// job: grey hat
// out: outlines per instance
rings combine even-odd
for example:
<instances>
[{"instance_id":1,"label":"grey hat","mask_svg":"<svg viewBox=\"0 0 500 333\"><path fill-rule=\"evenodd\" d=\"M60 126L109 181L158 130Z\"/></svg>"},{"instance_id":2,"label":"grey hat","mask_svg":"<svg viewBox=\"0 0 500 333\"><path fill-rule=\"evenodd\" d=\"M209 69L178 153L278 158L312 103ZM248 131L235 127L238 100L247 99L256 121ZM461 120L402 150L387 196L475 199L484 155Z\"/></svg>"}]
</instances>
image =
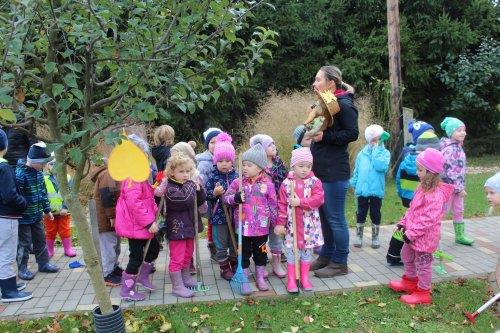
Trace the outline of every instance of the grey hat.
<instances>
[{"instance_id":1,"label":"grey hat","mask_svg":"<svg viewBox=\"0 0 500 333\"><path fill-rule=\"evenodd\" d=\"M301 142L306 132L306 128L304 125L300 125L296 127L293 133L293 136L295 143L300 145Z\"/></svg>"},{"instance_id":2,"label":"grey hat","mask_svg":"<svg viewBox=\"0 0 500 333\"><path fill-rule=\"evenodd\" d=\"M242 157L242 161L248 161L253 163L260 167L261 169L265 169L267 166L268 162L267 155L263 147L260 143L257 143L245 152L243 153Z\"/></svg>"},{"instance_id":3,"label":"grey hat","mask_svg":"<svg viewBox=\"0 0 500 333\"><path fill-rule=\"evenodd\" d=\"M426 149L429 148L433 148L439 151L440 149L440 143L439 139L434 133L430 132L425 132L418 137L416 144L415 150L418 152L422 152Z\"/></svg>"},{"instance_id":4,"label":"grey hat","mask_svg":"<svg viewBox=\"0 0 500 333\"><path fill-rule=\"evenodd\" d=\"M487 180L484 186L492 188L496 193L500 193L500 172L497 172L496 174L488 179Z\"/></svg>"}]
</instances>

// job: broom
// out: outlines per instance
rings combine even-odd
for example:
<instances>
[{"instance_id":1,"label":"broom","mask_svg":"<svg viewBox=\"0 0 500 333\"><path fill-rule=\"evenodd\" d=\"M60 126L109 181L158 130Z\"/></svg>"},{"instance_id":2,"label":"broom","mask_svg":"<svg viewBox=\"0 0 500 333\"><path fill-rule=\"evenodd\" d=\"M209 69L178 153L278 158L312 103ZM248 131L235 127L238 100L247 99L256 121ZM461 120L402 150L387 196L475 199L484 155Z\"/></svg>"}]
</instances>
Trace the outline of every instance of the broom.
<instances>
[{"instance_id":1,"label":"broom","mask_svg":"<svg viewBox=\"0 0 500 333\"><path fill-rule=\"evenodd\" d=\"M242 289L243 285L249 283L248 278L245 274L242 265L242 204L239 204L238 209L238 218L239 222L238 227L238 264L237 269L233 277L230 282L231 287L234 292L238 292L239 294L244 295ZM239 190L241 194L243 188L242 183L242 165L241 156L240 154L238 163L239 169Z\"/></svg>"},{"instance_id":2,"label":"broom","mask_svg":"<svg viewBox=\"0 0 500 333\"><path fill-rule=\"evenodd\" d=\"M195 240L195 249L196 263L197 285L194 287L189 288L194 291L201 292L205 292L209 290L209 287L204 284L204 279L202 271L200 254L199 247L198 222L198 207L197 196L195 193L194 204L194 218Z\"/></svg>"},{"instance_id":3,"label":"broom","mask_svg":"<svg viewBox=\"0 0 500 333\"><path fill-rule=\"evenodd\" d=\"M297 233L296 214L295 207L291 205L292 213L292 221L293 243L294 256L295 270L295 274L297 289L297 293L299 292L300 286L300 276L299 257L298 244ZM294 197L295 193L295 184L293 180L291 183L291 196Z\"/></svg>"}]
</instances>

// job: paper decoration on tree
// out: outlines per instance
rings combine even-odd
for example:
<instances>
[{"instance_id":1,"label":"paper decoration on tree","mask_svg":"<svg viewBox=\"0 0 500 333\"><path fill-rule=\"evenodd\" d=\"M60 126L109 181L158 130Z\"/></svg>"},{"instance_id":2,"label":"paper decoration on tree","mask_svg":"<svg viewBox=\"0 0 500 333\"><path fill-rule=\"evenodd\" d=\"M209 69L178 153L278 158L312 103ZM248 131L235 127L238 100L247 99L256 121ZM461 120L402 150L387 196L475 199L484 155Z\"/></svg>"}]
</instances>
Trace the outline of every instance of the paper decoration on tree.
<instances>
[{"instance_id":1,"label":"paper decoration on tree","mask_svg":"<svg viewBox=\"0 0 500 333\"><path fill-rule=\"evenodd\" d=\"M128 179L138 182L146 181L150 175L150 167L148 159L145 153L131 141L127 139L122 139L122 142L113 149L109 157L108 164L108 169L111 177L116 181L122 181Z\"/></svg>"}]
</instances>

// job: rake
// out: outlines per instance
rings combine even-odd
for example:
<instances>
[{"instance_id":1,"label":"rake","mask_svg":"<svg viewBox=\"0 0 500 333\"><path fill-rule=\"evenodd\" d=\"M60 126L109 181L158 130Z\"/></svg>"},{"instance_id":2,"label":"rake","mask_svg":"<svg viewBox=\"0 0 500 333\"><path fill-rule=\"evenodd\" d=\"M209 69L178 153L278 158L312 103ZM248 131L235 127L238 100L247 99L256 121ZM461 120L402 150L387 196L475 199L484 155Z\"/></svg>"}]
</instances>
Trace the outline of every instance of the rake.
<instances>
[{"instance_id":1,"label":"rake","mask_svg":"<svg viewBox=\"0 0 500 333\"><path fill-rule=\"evenodd\" d=\"M476 322L476 318L485 310L494 303L500 299L500 293L497 293L497 294L479 308L479 309L472 313L466 312L464 310L464 314L469 321L473 324L477 323Z\"/></svg>"},{"instance_id":2,"label":"rake","mask_svg":"<svg viewBox=\"0 0 500 333\"><path fill-rule=\"evenodd\" d=\"M201 260L199 248L198 222L198 208L197 195L195 195L194 202L194 219L195 241L195 248L196 264L197 286L188 288L196 292L205 292L209 290L209 287L204 284L204 279L201 264Z\"/></svg>"},{"instance_id":3,"label":"rake","mask_svg":"<svg viewBox=\"0 0 500 333\"><path fill-rule=\"evenodd\" d=\"M438 250L434 252L434 257L439 260L439 264L435 265L433 269L437 274L441 276L444 276L449 275L448 274L444 266L444 261L451 261L453 260L453 256L444 252L441 248L441 244Z\"/></svg>"},{"instance_id":4,"label":"rake","mask_svg":"<svg viewBox=\"0 0 500 333\"><path fill-rule=\"evenodd\" d=\"M245 295L242 290L244 285L249 283L248 277L246 275L242 267L242 204L239 204L238 209L238 264L237 269L233 277L230 282L230 285L234 292L236 292L242 295ZM241 156L240 154L238 163L239 169L239 188L240 194L242 191L242 165Z\"/></svg>"},{"instance_id":5,"label":"rake","mask_svg":"<svg viewBox=\"0 0 500 333\"><path fill-rule=\"evenodd\" d=\"M296 212L295 207L291 206L292 212L292 222L293 242L294 260L295 266L294 264L295 270L295 276L297 288L297 292L293 292L293 294L298 294L300 289L300 278L299 257L298 244L297 233ZM293 197L295 193L295 184L293 180L291 183L291 197Z\"/></svg>"}]
</instances>

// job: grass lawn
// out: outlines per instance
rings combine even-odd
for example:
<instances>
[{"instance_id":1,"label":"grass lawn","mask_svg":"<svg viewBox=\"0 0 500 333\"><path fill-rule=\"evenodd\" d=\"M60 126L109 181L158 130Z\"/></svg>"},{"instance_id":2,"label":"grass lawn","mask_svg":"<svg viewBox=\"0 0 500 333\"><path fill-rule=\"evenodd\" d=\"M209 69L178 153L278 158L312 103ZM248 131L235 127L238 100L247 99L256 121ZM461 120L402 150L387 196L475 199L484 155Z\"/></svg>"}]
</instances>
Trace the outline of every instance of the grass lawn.
<instances>
[{"instance_id":1,"label":"grass lawn","mask_svg":"<svg viewBox=\"0 0 500 333\"><path fill-rule=\"evenodd\" d=\"M464 310L471 311L479 306L490 297L487 282L473 279L438 284L434 286L434 305L409 307L399 302L397 294L384 287L325 296L307 297L289 297L269 299L255 299L249 298L239 301L215 302L139 308L124 311L127 324L127 332L165 332L169 326L171 332L328 332L440 332L491 332L500 325L491 310L483 313L475 326L471 326L462 314ZM0 331L5 333L10 332L91 332L91 319L88 313L58 315L54 318L45 318L23 321L0 321Z\"/></svg>"}]
</instances>

